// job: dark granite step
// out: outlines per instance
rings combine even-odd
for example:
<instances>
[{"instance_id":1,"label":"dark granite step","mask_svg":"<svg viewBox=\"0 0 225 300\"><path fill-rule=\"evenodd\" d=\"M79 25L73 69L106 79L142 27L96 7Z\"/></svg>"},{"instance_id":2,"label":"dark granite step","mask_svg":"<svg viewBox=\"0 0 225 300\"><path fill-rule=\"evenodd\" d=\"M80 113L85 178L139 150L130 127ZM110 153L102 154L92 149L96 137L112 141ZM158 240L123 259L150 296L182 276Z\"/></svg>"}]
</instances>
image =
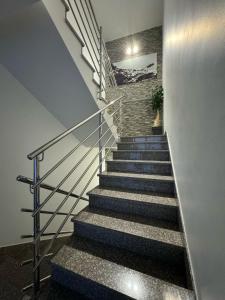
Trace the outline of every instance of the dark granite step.
<instances>
[{"instance_id":1,"label":"dark granite step","mask_svg":"<svg viewBox=\"0 0 225 300\"><path fill-rule=\"evenodd\" d=\"M151 135L147 136L140 136L126 137L122 137L121 136L120 141L125 143L128 142L160 142L167 141L167 137L164 135Z\"/></svg>"},{"instance_id":2,"label":"dark granite step","mask_svg":"<svg viewBox=\"0 0 225 300\"><path fill-rule=\"evenodd\" d=\"M171 176L172 174L172 167L171 162L163 161L155 161L127 160L109 160L105 162L107 166L107 171L112 172L128 172L135 173L150 174L167 175Z\"/></svg>"},{"instance_id":3,"label":"dark granite step","mask_svg":"<svg viewBox=\"0 0 225 300\"><path fill-rule=\"evenodd\" d=\"M167 142L163 142L159 141L161 142L128 142L124 143L121 142L117 143L118 150L168 150L168 144Z\"/></svg>"},{"instance_id":4,"label":"dark granite step","mask_svg":"<svg viewBox=\"0 0 225 300\"><path fill-rule=\"evenodd\" d=\"M169 221L174 223L178 223L178 210L177 199L173 198L155 194L144 194L132 192L124 190L116 190L97 187L89 192L89 205L91 208L111 210L117 212L125 213L132 215L138 215L146 217L151 218L159 219Z\"/></svg>"},{"instance_id":5,"label":"dark granite step","mask_svg":"<svg viewBox=\"0 0 225 300\"><path fill-rule=\"evenodd\" d=\"M185 251L183 241L183 234L177 230L179 230L178 226L169 222L158 220L149 219L137 216L133 217L129 215L116 213L111 211L99 210L89 208L85 208L78 216L73 219L75 234L83 237L88 238L110 245L131 251L142 255L146 255L159 261L163 261L166 263L181 265L184 263L184 257Z\"/></svg>"},{"instance_id":6,"label":"dark granite step","mask_svg":"<svg viewBox=\"0 0 225 300\"><path fill-rule=\"evenodd\" d=\"M104 172L101 174L99 174L100 182L100 187L114 188L118 188L122 189L133 190L141 192L152 192L161 193L169 195L174 196L175 188L174 180L172 176L162 176L158 175L140 174L131 173L111 172Z\"/></svg>"},{"instance_id":7,"label":"dark granite step","mask_svg":"<svg viewBox=\"0 0 225 300\"><path fill-rule=\"evenodd\" d=\"M169 152L168 150L113 150L113 159L115 160L119 159L120 160L137 160L164 161L170 161L170 157Z\"/></svg>"},{"instance_id":8,"label":"dark granite step","mask_svg":"<svg viewBox=\"0 0 225 300\"><path fill-rule=\"evenodd\" d=\"M171 299L190 300L194 300L193 292L169 282L173 281L182 286L186 279L181 275L183 272L169 266L158 264L146 257L141 257L123 250L106 246L102 244L91 241L87 239L75 238L71 245L65 245L56 255L52 261L52 276L55 281L86 296L91 299L117 300L121 299L160 300L165 299L165 295Z\"/></svg>"}]
</instances>

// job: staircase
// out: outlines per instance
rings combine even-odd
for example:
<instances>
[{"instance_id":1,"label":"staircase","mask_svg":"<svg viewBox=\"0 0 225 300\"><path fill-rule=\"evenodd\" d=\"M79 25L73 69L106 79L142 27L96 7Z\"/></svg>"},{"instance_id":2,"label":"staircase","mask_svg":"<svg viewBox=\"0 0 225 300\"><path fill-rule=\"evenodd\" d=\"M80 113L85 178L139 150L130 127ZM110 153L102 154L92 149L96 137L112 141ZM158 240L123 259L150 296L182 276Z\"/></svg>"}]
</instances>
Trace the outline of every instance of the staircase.
<instances>
[{"instance_id":1,"label":"staircase","mask_svg":"<svg viewBox=\"0 0 225 300\"><path fill-rule=\"evenodd\" d=\"M187 300L194 299L186 255L184 236L179 225L179 208L176 197L175 187L166 136L129 137L122 137L117 144L117 150L113 151L113 159L106 162L107 170L99 175L99 186L89 192L89 206L72 219L74 226L74 233L69 243L61 248L52 260L52 277L54 281L91 299L152 299L156 300L171 299Z\"/></svg>"}]
</instances>

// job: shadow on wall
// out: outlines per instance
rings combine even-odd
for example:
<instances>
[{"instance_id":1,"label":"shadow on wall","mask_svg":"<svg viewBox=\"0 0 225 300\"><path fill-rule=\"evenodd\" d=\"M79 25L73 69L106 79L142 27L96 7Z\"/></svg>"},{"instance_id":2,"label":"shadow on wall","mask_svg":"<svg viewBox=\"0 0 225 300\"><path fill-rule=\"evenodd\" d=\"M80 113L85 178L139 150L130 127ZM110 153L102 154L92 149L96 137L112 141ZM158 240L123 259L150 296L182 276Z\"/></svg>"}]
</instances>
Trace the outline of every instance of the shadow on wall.
<instances>
[{"instance_id":1,"label":"shadow on wall","mask_svg":"<svg viewBox=\"0 0 225 300\"><path fill-rule=\"evenodd\" d=\"M16 14L0 20L0 37L1 41L0 56L0 60L3 66L40 102L67 128L81 121L98 110L98 108L81 75L60 36L41 1L39 1ZM76 137L81 141L90 133L89 128L96 128L98 120L94 119L76 133ZM91 144L89 139L87 145Z\"/></svg>"}]
</instances>

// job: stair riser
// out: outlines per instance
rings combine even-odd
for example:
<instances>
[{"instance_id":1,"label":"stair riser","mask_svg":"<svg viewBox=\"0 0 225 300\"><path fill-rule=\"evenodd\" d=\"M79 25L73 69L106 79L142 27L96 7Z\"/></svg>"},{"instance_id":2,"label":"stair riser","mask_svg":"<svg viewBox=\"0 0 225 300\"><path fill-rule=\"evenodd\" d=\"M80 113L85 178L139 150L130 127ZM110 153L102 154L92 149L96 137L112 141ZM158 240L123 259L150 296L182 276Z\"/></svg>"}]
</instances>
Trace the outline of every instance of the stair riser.
<instances>
[{"instance_id":1,"label":"stair riser","mask_svg":"<svg viewBox=\"0 0 225 300\"><path fill-rule=\"evenodd\" d=\"M146 137L122 137L121 136L120 141L125 143L128 142L165 142L166 140L166 136L148 136Z\"/></svg>"},{"instance_id":2,"label":"stair riser","mask_svg":"<svg viewBox=\"0 0 225 300\"><path fill-rule=\"evenodd\" d=\"M169 153L168 151L162 152L138 152L140 151L132 152L115 152L117 151L113 152L113 159L128 160L145 160L164 161L169 161L170 159Z\"/></svg>"},{"instance_id":3,"label":"stair riser","mask_svg":"<svg viewBox=\"0 0 225 300\"><path fill-rule=\"evenodd\" d=\"M166 164L154 163L149 163L143 164L145 163L121 162L112 161L108 162L107 163L107 170L110 172L127 172L136 173L149 174L168 175L172 175L172 168L170 163Z\"/></svg>"},{"instance_id":4,"label":"stair riser","mask_svg":"<svg viewBox=\"0 0 225 300\"><path fill-rule=\"evenodd\" d=\"M90 238L96 241L104 243L111 246L120 248L142 255L150 256L153 259L160 260L170 264L180 265L184 264L184 248L145 238L109 229L104 227L100 227L92 224L84 223L80 221L74 221L74 227L75 233L81 237Z\"/></svg>"},{"instance_id":5,"label":"stair riser","mask_svg":"<svg viewBox=\"0 0 225 300\"><path fill-rule=\"evenodd\" d=\"M116 291L99 284L98 283L74 273L62 268L59 266L52 263L51 265L52 269L52 280L68 288L69 289L74 291L88 298L89 299L97 300L101 299L110 300L119 300L132 299ZM73 298L76 299L78 298Z\"/></svg>"},{"instance_id":6,"label":"stair riser","mask_svg":"<svg viewBox=\"0 0 225 300\"><path fill-rule=\"evenodd\" d=\"M177 224L178 222L178 208L175 206L166 206L158 204L147 204L143 202L137 202L125 199L118 199L107 197L93 195L89 195L89 205L91 208L109 210L116 212L128 214L133 215L137 215L145 217L150 218L158 219L168 221Z\"/></svg>"},{"instance_id":7,"label":"stair riser","mask_svg":"<svg viewBox=\"0 0 225 300\"><path fill-rule=\"evenodd\" d=\"M166 143L134 143L128 144L118 143L118 150L168 150L168 144Z\"/></svg>"},{"instance_id":8,"label":"stair riser","mask_svg":"<svg viewBox=\"0 0 225 300\"><path fill-rule=\"evenodd\" d=\"M104 176L100 176L100 186L102 187L119 188L133 190L137 191L150 192L163 193L169 195L174 196L175 187L173 181L151 180L140 179L125 177Z\"/></svg>"}]
</instances>

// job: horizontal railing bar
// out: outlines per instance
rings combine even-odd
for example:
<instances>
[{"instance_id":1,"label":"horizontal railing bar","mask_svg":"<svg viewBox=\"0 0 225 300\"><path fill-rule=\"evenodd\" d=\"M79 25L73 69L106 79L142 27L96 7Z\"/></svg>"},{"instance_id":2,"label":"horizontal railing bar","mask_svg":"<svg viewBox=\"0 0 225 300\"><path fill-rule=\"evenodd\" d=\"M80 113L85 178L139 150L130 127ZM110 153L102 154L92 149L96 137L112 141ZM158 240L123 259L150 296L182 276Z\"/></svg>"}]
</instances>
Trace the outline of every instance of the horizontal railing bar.
<instances>
[{"instance_id":1,"label":"horizontal railing bar","mask_svg":"<svg viewBox=\"0 0 225 300\"><path fill-rule=\"evenodd\" d=\"M33 215L34 211L33 209L23 208L22 207L21 212L25 212L32 213ZM39 212L42 214L54 214L54 211L42 210ZM57 215L64 215L64 216L68 214L65 212L58 212ZM72 215L75 217L76 215L77 214Z\"/></svg>"},{"instance_id":2,"label":"horizontal railing bar","mask_svg":"<svg viewBox=\"0 0 225 300\"><path fill-rule=\"evenodd\" d=\"M32 179L19 175L17 178L17 181L22 182L28 184L32 186L33 184L33 183ZM55 187L48 185L50 184L43 183L39 185L41 186L40 187L47 190L51 190L51 191L55 190ZM66 191L61 189L57 189L57 191L56 192L60 194L66 195L69 193ZM71 193L71 197L78 198L78 195L73 193L72 195ZM89 201L89 199L85 197L84 196L82 200L87 201Z\"/></svg>"},{"instance_id":3,"label":"horizontal railing bar","mask_svg":"<svg viewBox=\"0 0 225 300\"><path fill-rule=\"evenodd\" d=\"M24 234L26 235L21 235L21 238L24 239L28 238L32 238L35 236L32 234ZM55 234L55 232L50 232L46 233L42 233L41 236L50 236ZM61 231L60 234L68 234L73 233L73 231Z\"/></svg>"},{"instance_id":4,"label":"horizontal railing bar","mask_svg":"<svg viewBox=\"0 0 225 300\"><path fill-rule=\"evenodd\" d=\"M22 267L26 265L31 264L33 261L33 259L28 259L23 261L20 263L21 268ZM49 253L45 255L44 254L44 258L50 257L54 255L54 253Z\"/></svg>"},{"instance_id":5,"label":"horizontal railing bar","mask_svg":"<svg viewBox=\"0 0 225 300\"><path fill-rule=\"evenodd\" d=\"M99 130L99 128L103 126L106 122L106 120L101 124L91 133L82 141L73 149L67 154L47 172L42 176L39 180L36 185L33 186L33 188L35 188L41 184L41 182L42 182L53 172L68 158L83 144L94 134ZM114 115L119 109L118 107L110 116L110 118L114 116Z\"/></svg>"},{"instance_id":6,"label":"horizontal railing bar","mask_svg":"<svg viewBox=\"0 0 225 300\"><path fill-rule=\"evenodd\" d=\"M73 173L76 169L82 162L98 144L100 139L101 139L109 132L110 128L110 126L106 131L101 137L101 138L96 141L92 146L83 156L76 164L67 174L55 188L45 199L39 206L39 208L34 212L32 216L34 217L43 207L51 198L55 193L60 186L65 183L65 182Z\"/></svg>"},{"instance_id":7,"label":"horizontal railing bar","mask_svg":"<svg viewBox=\"0 0 225 300\"><path fill-rule=\"evenodd\" d=\"M62 207L66 202L69 197L70 193L72 193L77 186L85 175L86 173L90 168L99 155L103 150L103 149L105 146L113 136L113 134L111 134L111 135L102 148L94 157L88 165L81 176L79 178L73 186L68 194L63 200L58 207L57 207L55 212L49 219L43 227L35 238L34 241L34 243L40 238L51 223L52 221L56 215L56 214ZM77 203L77 200L81 200L79 198L74 202ZM38 210L36 210L35 214L32 215L36 215Z\"/></svg>"},{"instance_id":8,"label":"horizontal railing bar","mask_svg":"<svg viewBox=\"0 0 225 300\"><path fill-rule=\"evenodd\" d=\"M34 283L30 284L24 287L22 290L23 293L32 288L33 288L34 284L32 284ZM53 276L49 275L45 277L41 279L40 278L40 283L46 282L45 281L50 279L50 278Z\"/></svg>"},{"instance_id":9,"label":"horizontal railing bar","mask_svg":"<svg viewBox=\"0 0 225 300\"><path fill-rule=\"evenodd\" d=\"M80 199L78 198L75 202L67 216L62 223L54 236L50 242L50 243L46 249L44 254L49 252L52 247L53 244L55 240L60 233L60 232L68 220L70 216L73 212ZM101 165L102 165L109 152L111 149L107 150L106 153L102 159L101 163L99 164L93 173L91 177L80 195L82 197L86 190L89 185L98 171L100 166ZM43 261L44 257L42 256L36 265L33 270L34 271L38 268L42 261ZM110 148L115 144L115 141L111 144Z\"/></svg>"},{"instance_id":10,"label":"horizontal railing bar","mask_svg":"<svg viewBox=\"0 0 225 300\"><path fill-rule=\"evenodd\" d=\"M28 157L31 161L33 159L51 147L61 140L80 127L85 124L99 114L104 111L109 107L119 100L123 98L125 96L121 96L111 102L103 108L99 110L84 120L80 122L54 138L37 149L29 154L28 153Z\"/></svg>"}]
</instances>

